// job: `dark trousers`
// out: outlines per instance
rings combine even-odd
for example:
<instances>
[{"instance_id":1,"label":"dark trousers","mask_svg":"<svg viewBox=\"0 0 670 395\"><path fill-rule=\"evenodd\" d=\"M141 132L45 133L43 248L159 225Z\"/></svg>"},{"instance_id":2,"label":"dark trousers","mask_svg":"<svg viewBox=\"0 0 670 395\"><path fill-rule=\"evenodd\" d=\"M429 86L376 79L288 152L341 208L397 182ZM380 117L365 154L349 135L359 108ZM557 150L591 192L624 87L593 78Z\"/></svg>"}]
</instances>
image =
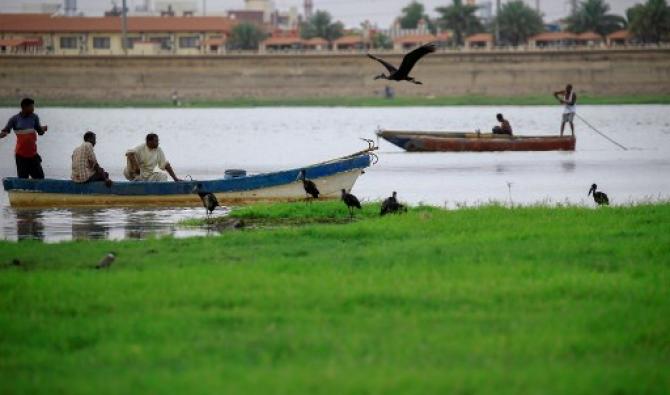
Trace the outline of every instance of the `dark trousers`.
<instances>
[{"instance_id":1,"label":"dark trousers","mask_svg":"<svg viewBox=\"0 0 670 395\"><path fill-rule=\"evenodd\" d=\"M43 179L45 178L43 170L41 164L41 158L38 154L31 158L27 158L15 155L18 177L20 178L29 179L27 178L39 179Z\"/></svg>"}]
</instances>

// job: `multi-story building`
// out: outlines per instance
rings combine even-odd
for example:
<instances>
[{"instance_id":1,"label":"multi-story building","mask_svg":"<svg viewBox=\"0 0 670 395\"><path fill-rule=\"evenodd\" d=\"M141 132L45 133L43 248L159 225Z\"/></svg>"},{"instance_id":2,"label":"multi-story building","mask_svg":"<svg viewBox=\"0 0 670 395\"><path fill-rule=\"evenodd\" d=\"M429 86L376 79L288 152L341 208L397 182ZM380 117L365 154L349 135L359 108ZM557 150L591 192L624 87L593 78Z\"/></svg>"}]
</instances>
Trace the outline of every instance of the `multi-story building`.
<instances>
[{"instance_id":1,"label":"multi-story building","mask_svg":"<svg viewBox=\"0 0 670 395\"><path fill-rule=\"evenodd\" d=\"M62 55L124 55L122 35L122 17L76 17L50 16L46 14L0 14L0 40L10 43L22 40L32 43L31 52ZM191 55L221 53L225 51L225 42L235 22L226 17L173 16L175 17L127 17L128 55ZM4 52L13 52L5 45Z\"/></svg>"}]
</instances>

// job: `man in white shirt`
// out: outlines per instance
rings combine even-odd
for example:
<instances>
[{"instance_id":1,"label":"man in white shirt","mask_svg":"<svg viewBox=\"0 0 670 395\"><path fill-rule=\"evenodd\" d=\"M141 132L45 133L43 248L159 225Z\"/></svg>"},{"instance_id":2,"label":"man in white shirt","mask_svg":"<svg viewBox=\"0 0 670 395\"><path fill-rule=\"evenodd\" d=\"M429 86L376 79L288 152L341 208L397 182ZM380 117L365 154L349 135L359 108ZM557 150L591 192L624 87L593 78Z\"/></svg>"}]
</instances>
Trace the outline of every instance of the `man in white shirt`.
<instances>
[{"instance_id":1,"label":"man in white shirt","mask_svg":"<svg viewBox=\"0 0 670 395\"><path fill-rule=\"evenodd\" d=\"M560 135L563 136L564 132L565 124L569 123L571 128L572 136L574 136L574 119L576 112L576 106L577 96L573 89L572 85L569 83L564 91L559 91L554 93L554 95L561 103L565 105L562 121Z\"/></svg>"},{"instance_id":2,"label":"man in white shirt","mask_svg":"<svg viewBox=\"0 0 670 395\"><path fill-rule=\"evenodd\" d=\"M167 174L161 171L155 171L157 166L161 170L166 171L175 182L181 181L175 174L171 166L167 161L165 155L159 145L159 139L156 134L151 133L146 136L146 143L138 146L126 152L127 165L124 171L124 176L131 181L142 181L163 182L167 181Z\"/></svg>"}]
</instances>

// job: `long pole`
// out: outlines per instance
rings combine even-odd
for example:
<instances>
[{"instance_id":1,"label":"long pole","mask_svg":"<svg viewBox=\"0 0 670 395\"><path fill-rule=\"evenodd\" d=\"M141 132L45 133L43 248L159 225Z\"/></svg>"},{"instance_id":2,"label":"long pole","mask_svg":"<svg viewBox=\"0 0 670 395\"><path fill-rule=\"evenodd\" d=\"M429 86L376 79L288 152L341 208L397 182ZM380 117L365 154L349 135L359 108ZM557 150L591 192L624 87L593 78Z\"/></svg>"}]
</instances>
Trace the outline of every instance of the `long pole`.
<instances>
[{"instance_id":1,"label":"long pole","mask_svg":"<svg viewBox=\"0 0 670 395\"><path fill-rule=\"evenodd\" d=\"M628 150L626 147L619 143L614 140L598 130L582 117L577 114L575 114L578 118L594 131L612 143L624 150Z\"/></svg>"},{"instance_id":2,"label":"long pole","mask_svg":"<svg viewBox=\"0 0 670 395\"><path fill-rule=\"evenodd\" d=\"M127 31L127 0L123 0L122 3L122 48L125 56L126 55L127 55L128 50Z\"/></svg>"}]
</instances>

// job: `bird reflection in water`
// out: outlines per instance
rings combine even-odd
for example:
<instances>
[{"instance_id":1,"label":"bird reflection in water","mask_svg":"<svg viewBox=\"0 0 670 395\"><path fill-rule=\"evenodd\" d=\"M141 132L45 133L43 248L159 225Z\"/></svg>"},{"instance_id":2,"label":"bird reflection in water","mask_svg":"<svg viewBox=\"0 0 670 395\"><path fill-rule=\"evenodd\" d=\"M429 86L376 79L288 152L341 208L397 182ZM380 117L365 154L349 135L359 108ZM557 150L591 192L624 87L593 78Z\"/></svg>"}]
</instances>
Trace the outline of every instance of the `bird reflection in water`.
<instances>
[{"instance_id":1,"label":"bird reflection in water","mask_svg":"<svg viewBox=\"0 0 670 395\"><path fill-rule=\"evenodd\" d=\"M16 210L17 237L19 241L24 240L37 240L44 241L44 225L42 215L40 211L30 210Z\"/></svg>"},{"instance_id":2,"label":"bird reflection in water","mask_svg":"<svg viewBox=\"0 0 670 395\"><path fill-rule=\"evenodd\" d=\"M572 161L565 161L561 162L561 167L563 171L567 173L571 173L575 171L576 169L576 162L571 160Z\"/></svg>"}]
</instances>

